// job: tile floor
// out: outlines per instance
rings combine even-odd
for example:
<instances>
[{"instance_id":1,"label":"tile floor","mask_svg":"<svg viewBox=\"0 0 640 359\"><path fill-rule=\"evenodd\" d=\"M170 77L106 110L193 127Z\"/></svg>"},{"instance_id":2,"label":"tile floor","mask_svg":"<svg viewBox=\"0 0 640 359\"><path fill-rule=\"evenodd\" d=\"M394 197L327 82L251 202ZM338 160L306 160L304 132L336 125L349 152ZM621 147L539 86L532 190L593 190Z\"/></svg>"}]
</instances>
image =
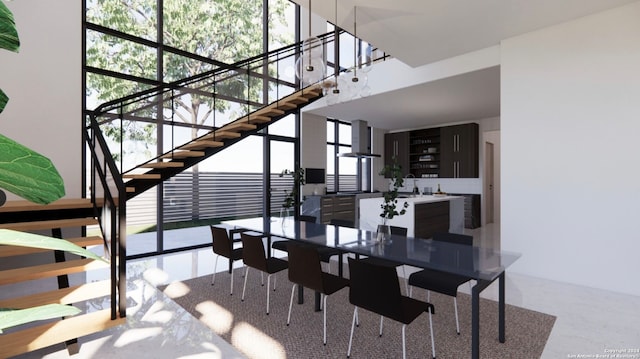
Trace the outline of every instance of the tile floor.
<instances>
[{"instance_id":1,"label":"tile floor","mask_svg":"<svg viewBox=\"0 0 640 359\"><path fill-rule=\"evenodd\" d=\"M206 275L212 273L214 257L209 248L128 262L129 289L128 294L130 300L127 325L81 339L80 353L70 358L131 358L136 356L162 358L244 358L233 347L216 336L196 319L155 289L154 285ZM554 315L557 319L543 354L543 358L600 357L618 349L619 358L640 358L640 297L626 295L515 274L507 272L506 299L510 304ZM499 234L495 226L490 225L479 229L468 231L481 246L493 247L499 245ZM71 357L60 347L53 347L23 355L18 358L39 358L54 359ZM484 297L492 299L497 298L497 285L493 285L483 292ZM210 236L209 228L190 229L189 235ZM218 271L225 271L227 261L221 258L218 262ZM469 292L469 286L462 286L460 291ZM236 268L242 264L237 261Z\"/></svg>"}]
</instances>

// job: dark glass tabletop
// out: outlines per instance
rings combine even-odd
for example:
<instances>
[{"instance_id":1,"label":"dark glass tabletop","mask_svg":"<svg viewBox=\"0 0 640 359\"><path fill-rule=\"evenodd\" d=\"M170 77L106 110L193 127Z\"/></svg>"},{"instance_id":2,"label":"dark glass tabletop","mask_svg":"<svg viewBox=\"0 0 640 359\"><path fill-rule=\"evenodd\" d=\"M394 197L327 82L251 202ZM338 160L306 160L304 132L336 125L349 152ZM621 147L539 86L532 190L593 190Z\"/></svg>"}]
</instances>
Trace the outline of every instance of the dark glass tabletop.
<instances>
[{"instance_id":1,"label":"dark glass tabletop","mask_svg":"<svg viewBox=\"0 0 640 359\"><path fill-rule=\"evenodd\" d=\"M473 246L469 246L427 239L391 235L382 243L376 241L376 233L358 229L315 223L296 221L291 217L286 218L276 217L259 217L227 221L223 222L230 226L246 229L288 239L341 249L346 252L381 258L399 263L421 268L439 270L450 273L462 275L475 279L493 281L509 266L519 258L521 254Z\"/></svg>"}]
</instances>

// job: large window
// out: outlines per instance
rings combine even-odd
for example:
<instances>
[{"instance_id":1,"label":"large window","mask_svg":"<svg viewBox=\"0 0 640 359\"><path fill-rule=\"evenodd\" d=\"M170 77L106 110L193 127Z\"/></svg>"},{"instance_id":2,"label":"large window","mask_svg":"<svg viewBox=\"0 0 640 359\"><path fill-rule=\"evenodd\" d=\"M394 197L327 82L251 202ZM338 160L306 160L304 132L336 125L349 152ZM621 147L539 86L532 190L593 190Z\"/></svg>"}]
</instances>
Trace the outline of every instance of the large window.
<instances>
[{"instance_id":1,"label":"large window","mask_svg":"<svg viewBox=\"0 0 640 359\"><path fill-rule=\"evenodd\" d=\"M88 113L100 104L158 86L220 68L294 42L296 29L295 4L287 0L85 0L85 107ZM128 202L127 222L134 230L146 226L157 230L158 239L143 246L130 242L130 254L136 255L210 243L210 238L200 238L194 243L164 243L162 229L176 222L200 224L204 221L236 217L240 214L259 215L263 213L264 195L263 175L268 159L263 151L267 133L295 139L297 116L289 116L262 133L244 140L166 182L155 190L150 190ZM122 120L116 113L113 120L103 122L103 133L108 136L114 157L122 171L141 163L239 117L260 106L294 91L294 79L252 80L238 76L217 82L215 92L220 95L214 99L205 93L211 89L203 87L200 93L193 92L162 105L150 101L143 109L129 112Z\"/></svg>"},{"instance_id":2,"label":"large window","mask_svg":"<svg viewBox=\"0 0 640 359\"><path fill-rule=\"evenodd\" d=\"M351 123L339 121L334 119L327 119L327 192L341 192L358 190L357 179L357 173L358 159L347 157L339 157L338 154L352 152L351 143Z\"/></svg>"}]
</instances>

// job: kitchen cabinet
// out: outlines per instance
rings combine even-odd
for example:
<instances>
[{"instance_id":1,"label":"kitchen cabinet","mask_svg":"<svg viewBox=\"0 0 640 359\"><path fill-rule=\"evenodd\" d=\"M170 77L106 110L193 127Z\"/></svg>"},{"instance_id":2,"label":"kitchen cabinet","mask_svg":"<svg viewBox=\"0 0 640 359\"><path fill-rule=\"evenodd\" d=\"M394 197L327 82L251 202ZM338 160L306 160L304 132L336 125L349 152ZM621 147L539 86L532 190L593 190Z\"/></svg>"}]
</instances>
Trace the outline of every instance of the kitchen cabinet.
<instances>
[{"instance_id":1,"label":"kitchen cabinet","mask_svg":"<svg viewBox=\"0 0 640 359\"><path fill-rule=\"evenodd\" d=\"M399 132L397 133L389 133L385 134L385 143L384 160L385 166L389 166L393 164L395 158L402 169L403 178L410 172L409 150L410 132Z\"/></svg>"},{"instance_id":2,"label":"kitchen cabinet","mask_svg":"<svg viewBox=\"0 0 640 359\"><path fill-rule=\"evenodd\" d=\"M342 219L351 221L355 223L356 216L355 199L355 195L329 195L317 196L306 196L301 209L301 214L313 216L317 218L317 222L328 224L333 219Z\"/></svg>"},{"instance_id":3,"label":"kitchen cabinet","mask_svg":"<svg viewBox=\"0 0 640 359\"><path fill-rule=\"evenodd\" d=\"M440 169L439 176L443 178L475 178L479 177L479 155L478 151L479 141L479 135L478 124L474 123L469 124L441 127L440 130Z\"/></svg>"},{"instance_id":4,"label":"kitchen cabinet","mask_svg":"<svg viewBox=\"0 0 640 359\"><path fill-rule=\"evenodd\" d=\"M439 177L440 158L440 128L428 128L430 129L415 130L410 132L410 144L409 148L410 172L417 178L435 178Z\"/></svg>"}]
</instances>

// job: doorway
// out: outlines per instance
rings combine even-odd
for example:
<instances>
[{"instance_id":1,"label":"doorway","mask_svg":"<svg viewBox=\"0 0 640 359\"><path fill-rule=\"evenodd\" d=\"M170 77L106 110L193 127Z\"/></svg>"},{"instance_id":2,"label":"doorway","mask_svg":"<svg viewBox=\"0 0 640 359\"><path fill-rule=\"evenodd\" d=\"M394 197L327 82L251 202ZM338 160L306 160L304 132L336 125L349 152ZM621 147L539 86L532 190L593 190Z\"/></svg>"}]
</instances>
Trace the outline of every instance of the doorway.
<instances>
[{"instance_id":1,"label":"doorway","mask_svg":"<svg viewBox=\"0 0 640 359\"><path fill-rule=\"evenodd\" d=\"M484 207L483 211L484 215L484 224L495 223L500 223L500 131L488 131L484 133L484 168L483 181Z\"/></svg>"}]
</instances>

